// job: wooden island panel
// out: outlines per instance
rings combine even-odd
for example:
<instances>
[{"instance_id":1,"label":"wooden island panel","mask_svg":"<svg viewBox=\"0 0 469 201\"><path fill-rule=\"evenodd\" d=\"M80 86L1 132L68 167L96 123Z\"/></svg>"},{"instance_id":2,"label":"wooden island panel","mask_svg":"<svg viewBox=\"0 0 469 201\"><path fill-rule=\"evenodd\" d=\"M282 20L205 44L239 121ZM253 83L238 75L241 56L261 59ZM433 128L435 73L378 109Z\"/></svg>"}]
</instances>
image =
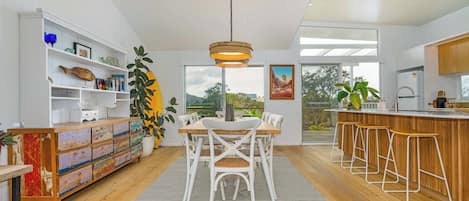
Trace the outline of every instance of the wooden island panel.
<instances>
[{"instance_id":1,"label":"wooden island panel","mask_svg":"<svg viewBox=\"0 0 469 201\"><path fill-rule=\"evenodd\" d=\"M391 115L360 113L338 112L338 121L355 121L367 124L385 125L392 129L407 130L411 130L423 132L434 132L439 134L438 139L441 152L453 200L469 200L469 171L465 170L469 168L469 135L469 120L463 119L451 119L427 117L420 117ZM433 140L420 138L420 145L421 168L441 175L440 167L437 156L437 152ZM397 163L398 173L405 176L406 150L406 137L395 135L393 144ZM445 185L443 181L422 173L421 176L422 191L435 191L447 196ZM417 179L416 145L416 141L413 137L410 148L411 150L411 181L416 183ZM371 166L377 167L376 155L375 131L370 129L369 149ZM379 147L381 155L386 156L388 148L388 140L385 131L380 131L379 135ZM352 141L350 129L345 129L344 146L344 151L350 155L352 152ZM380 169L384 171L385 160L380 158ZM359 137L357 144L360 145L361 141ZM363 156L363 154L358 155Z\"/></svg>"}]
</instances>

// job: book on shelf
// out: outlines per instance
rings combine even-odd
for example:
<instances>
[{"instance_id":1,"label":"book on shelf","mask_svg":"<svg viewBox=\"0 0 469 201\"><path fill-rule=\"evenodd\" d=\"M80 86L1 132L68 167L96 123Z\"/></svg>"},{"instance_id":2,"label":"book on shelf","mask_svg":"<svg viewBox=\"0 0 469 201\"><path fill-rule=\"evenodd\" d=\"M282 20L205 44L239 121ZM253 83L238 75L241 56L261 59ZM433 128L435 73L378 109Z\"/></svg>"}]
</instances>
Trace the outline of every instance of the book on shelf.
<instances>
[{"instance_id":1,"label":"book on shelf","mask_svg":"<svg viewBox=\"0 0 469 201\"><path fill-rule=\"evenodd\" d=\"M125 81L125 75L121 74L113 74L110 78L104 79L97 78L95 84L96 84L95 88L100 90L119 91L124 91L126 90Z\"/></svg>"}]
</instances>

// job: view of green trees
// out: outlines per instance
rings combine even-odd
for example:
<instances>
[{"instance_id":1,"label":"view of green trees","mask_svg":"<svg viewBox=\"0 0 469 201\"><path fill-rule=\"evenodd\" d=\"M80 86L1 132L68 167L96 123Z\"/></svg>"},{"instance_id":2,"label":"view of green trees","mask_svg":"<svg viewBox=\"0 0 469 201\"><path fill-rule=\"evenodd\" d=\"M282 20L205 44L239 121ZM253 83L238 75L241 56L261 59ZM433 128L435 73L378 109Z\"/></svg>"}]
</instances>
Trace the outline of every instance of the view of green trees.
<instances>
[{"instance_id":1,"label":"view of green trees","mask_svg":"<svg viewBox=\"0 0 469 201\"><path fill-rule=\"evenodd\" d=\"M222 99L223 91L223 87L222 83L216 83L215 85L205 90L205 95L202 97L198 97L190 94L186 94L186 107L187 113L198 112L202 116L216 116L215 112L223 110ZM236 112L242 112L245 116L249 116L260 117L263 111L264 107L264 102L262 98L258 98L255 94L233 93L226 93L226 102L229 104L233 104Z\"/></svg>"}]
</instances>

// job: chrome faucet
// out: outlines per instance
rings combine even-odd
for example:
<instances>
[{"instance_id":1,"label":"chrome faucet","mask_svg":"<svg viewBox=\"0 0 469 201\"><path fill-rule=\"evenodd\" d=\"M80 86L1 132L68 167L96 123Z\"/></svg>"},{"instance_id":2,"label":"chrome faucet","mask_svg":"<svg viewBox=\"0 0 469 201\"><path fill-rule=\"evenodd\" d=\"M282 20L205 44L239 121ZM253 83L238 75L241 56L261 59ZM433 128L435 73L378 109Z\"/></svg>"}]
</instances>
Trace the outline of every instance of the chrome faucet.
<instances>
[{"instance_id":1,"label":"chrome faucet","mask_svg":"<svg viewBox=\"0 0 469 201\"><path fill-rule=\"evenodd\" d=\"M398 112L399 111L398 106L398 102L399 98L398 93L403 89L408 89L412 94L412 95L408 97L415 97L415 93L413 89L407 86L403 86L399 88L398 88L395 95L394 110L394 112Z\"/></svg>"}]
</instances>

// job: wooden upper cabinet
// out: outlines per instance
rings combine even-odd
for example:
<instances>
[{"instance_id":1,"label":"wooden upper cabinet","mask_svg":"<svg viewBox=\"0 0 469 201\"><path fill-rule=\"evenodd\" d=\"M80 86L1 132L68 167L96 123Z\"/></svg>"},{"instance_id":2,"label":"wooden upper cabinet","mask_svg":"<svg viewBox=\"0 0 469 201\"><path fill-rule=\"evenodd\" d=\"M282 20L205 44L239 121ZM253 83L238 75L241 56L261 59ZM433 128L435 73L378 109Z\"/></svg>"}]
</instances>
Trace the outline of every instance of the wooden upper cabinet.
<instances>
[{"instance_id":1,"label":"wooden upper cabinet","mask_svg":"<svg viewBox=\"0 0 469 201\"><path fill-rule=\"evenodd\" d=\"M455 40L438 46L439 75L447 74L462 73L469 72L469 36L461 39Z\"/></svg>"}]
</instances>

